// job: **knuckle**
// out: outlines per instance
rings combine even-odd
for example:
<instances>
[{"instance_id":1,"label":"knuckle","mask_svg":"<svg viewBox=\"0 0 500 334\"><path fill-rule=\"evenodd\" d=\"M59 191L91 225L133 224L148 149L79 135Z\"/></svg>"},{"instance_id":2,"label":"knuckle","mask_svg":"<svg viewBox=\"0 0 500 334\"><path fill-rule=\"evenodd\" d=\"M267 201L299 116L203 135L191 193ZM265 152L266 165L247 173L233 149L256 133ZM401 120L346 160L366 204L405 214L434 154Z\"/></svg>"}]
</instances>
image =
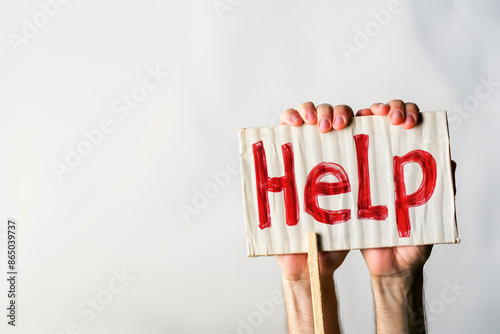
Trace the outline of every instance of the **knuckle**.
<instances>
[{"instance_id":1,"label":"knuckle","mask_svg":"<svg viewBox=\"0 0 500 334\"><path fill-rule=\"evenodd\" d=\"M404 104L404 102L403 101L399 99L396 99L389 102L392 105L403 106Z\"/></svg>"},{"instance_id":2,"label":"knuckle","mask_svg":"<svg viewBox=\"0 0 500 334\"><path fill-rule=\"evenodd\" d=\"M318 104L317 109L333 109L332 105L331 104L323 103L319 105Z\"/></svg>"},{"instance_id":3,"label":"knuckle","mask_svg":"<svg viewBox=\"0 0 500 334\"><path fill-rule=\"evenodd\" d=\"M407 102L406 105L406 107L410 109L410 110L412 109L418 112L419 110L419 106L418 108L417 104L411 102Z\"/></svg>"},{"instance_id":4,"label":"knuckle","mask_svg":"<svg viewBox=\"0 0 500 334\"><path fill-rule=\"evenodd\" d=\"M297 108L297 110L302 110L306 109L307 105L308 107L308 102L303 102L305 103L301 103Z\"/></svg>"},{"instance_id":5,"label":"knuckle","mask_svg":"<svg viewBox=\"0 0 500 334\"><path fill-rule=\"evenodd\" d=\"M353 112L352 108L350 106L346 105L341 105L340 108L341 106L341 111L346 113L348 114L352 114Z\"/></svg>"}]
</instances>

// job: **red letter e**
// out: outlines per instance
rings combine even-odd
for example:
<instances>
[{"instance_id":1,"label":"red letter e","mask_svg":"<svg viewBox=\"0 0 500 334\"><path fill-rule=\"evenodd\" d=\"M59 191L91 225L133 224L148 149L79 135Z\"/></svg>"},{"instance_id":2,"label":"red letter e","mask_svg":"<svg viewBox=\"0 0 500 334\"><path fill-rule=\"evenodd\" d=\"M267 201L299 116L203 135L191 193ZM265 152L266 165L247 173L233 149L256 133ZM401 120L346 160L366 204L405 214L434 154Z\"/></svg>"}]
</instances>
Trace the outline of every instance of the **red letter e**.
<instances>
[{"instance_id":1,"label":"red letter e","mask_svg":"<svg viewBox=\"0 0 500 334\"><path fill-rule=\"evenodd\" d=\"M318 200L318 196L342 194L343 193L350 192L350 186L348 177L343 168L339 164L323 162L314 167L309 174L306 182L304 195L305 203L305 211L311 215L316 221L327 224L337 224L347 222L351 217L349 209L335 210L328 210L320 208ZM322 182L319 180L328 175L334 175L339 181L334 183Z\"/></svg>"}]
</instances>

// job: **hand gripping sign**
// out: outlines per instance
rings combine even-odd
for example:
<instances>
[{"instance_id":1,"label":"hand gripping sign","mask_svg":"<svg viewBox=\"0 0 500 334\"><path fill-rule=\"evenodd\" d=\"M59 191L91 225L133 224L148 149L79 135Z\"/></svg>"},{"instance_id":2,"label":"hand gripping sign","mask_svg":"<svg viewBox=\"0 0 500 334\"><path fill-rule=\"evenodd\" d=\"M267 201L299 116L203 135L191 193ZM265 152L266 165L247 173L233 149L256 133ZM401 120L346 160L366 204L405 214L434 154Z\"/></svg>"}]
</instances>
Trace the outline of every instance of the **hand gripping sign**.
<instances>
[{"instance_id":1,"label":"hand gripping sign","mask_svg":"<svg viewBox=\"0 0 500 334\"><path fill-rule=\"evenodd\" d=\"M321 134L313 124L294 127L286 125L267 127L239 129L240 151L248 256L256 256L307 252L307 234L314 232L321 238L321 250L336 250L459 242L455 216L455 201L451 166L447 120L445 111L421 113L419 125L410 130L390 124L386 116L373 116L354 117L345 129Z\"/></svg>"}]
</instances>

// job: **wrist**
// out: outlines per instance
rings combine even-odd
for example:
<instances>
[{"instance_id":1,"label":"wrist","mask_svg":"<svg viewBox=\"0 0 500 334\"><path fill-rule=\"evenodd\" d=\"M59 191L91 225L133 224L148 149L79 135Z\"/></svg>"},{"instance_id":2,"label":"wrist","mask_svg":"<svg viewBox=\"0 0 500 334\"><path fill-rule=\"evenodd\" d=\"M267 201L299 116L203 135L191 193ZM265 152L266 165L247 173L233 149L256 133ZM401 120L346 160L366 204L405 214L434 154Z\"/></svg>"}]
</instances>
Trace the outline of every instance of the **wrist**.
<instances>
[{"instance_id":1,"label":"wrist","mask_svg":"<svg viewBox=\"0 0 500 334\"><path fill-rule=\"evenodd\" d=\"M311 295L311 285L310 276L298 279L288 277L282 274L282 286L284 291L286 292L288 291L298 293L303 291L310 295ZM320 279L324 285L334 285L333 274L329 272L320 274Z\"/></svg>"},{"instance_id":2,"label":"wrist","mask_svg":"<svg viewBox=\"0 0 500 334\"><path fill-rule=\"evenodd\" d=\"M282 286L284 290L296 291L301 290L310 290L311 288L310 278L292 279L285 277L287 276L282 276Z\"/></svg>"},{"instance_id":3,"label":"wrist","mask_svg":"<svg viewBox=\"0 0 500 334\"><path fill-rule=\"evenodd\" d=\"M392 291L409 291L415 284L420 282L423 277L423 269L418 270L410 270L399 273L394 275L380 276L371 276L372 288L378 292L383 293L388 293Z\"/></svg>"}]
</instances>

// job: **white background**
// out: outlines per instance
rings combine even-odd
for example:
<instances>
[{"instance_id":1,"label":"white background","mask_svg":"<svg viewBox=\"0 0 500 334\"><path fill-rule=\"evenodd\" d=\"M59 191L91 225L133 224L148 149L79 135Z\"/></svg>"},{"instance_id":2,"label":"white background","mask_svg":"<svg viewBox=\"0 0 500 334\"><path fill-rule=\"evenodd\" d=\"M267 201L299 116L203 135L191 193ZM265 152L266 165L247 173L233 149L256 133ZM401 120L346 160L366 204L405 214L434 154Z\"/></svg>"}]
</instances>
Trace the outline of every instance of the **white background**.
<instances>
[{"instance_id":1,"label":"white background","mask_svg":"<svg viewBox=\"0 0 500 334\"><path fill-rule=\"evenodd\" d=\"M281 111L305 101L351 105L354 110L396 98L416 102L422 110L450 110L452 157L457 163L457 214L461 245L436 245L426 267L425 291L432 333L495 333L500 327L498 310L500 270L497 265L500 250L498 216L499 195L497 127L499 122L500 82L500 5L495 1L403 1L386 26L377 25L372 13L388 9L388 1L220 1L233 9L218 14L213 1L74 1L60 5L46 23L39 1L0 1L0 152L1 160L0 235L1 277L6 277L6 218L16 218L19 227L17 323L15 330L6 324L7 286L5 278L0 279L0 333L284 333L284 305L275 305L270 296L281 284L280 270L274 258L246 258L240 175L231 175L229 184L214 187L211 172L224 172L228 163L238 159L237 127L275 125ZM373 333L374 325L369 276L359 251L352 251L336 275L343 327L347 333ZM96 129L104 118L112 121L114 127L71 172L63 173L61 182L52 168L55 161L64 165L68 152L87 140L81 131ZM170 73L127 115L113 112L112 104L124 94L139 91L148 67ZM359 29L371 28L371 37L349 58L340 50L343 42L354 46ZM179 209L193 206L196 199L199 210L186 220ZM134 277L121 285L115 281L113 269ZM93 297L98 303L93 319L77 310L90 310ZM478 87L489 78L498 84L479 90L481 98L475 96ZM22 35L37 18L39 27L27 38ZM204 202L195 194L210 188L212 197ZM271 312L260 312L254 302L273 305ZM13 35L26 39L16 46Z\"/></svg>"}]
</instances>

